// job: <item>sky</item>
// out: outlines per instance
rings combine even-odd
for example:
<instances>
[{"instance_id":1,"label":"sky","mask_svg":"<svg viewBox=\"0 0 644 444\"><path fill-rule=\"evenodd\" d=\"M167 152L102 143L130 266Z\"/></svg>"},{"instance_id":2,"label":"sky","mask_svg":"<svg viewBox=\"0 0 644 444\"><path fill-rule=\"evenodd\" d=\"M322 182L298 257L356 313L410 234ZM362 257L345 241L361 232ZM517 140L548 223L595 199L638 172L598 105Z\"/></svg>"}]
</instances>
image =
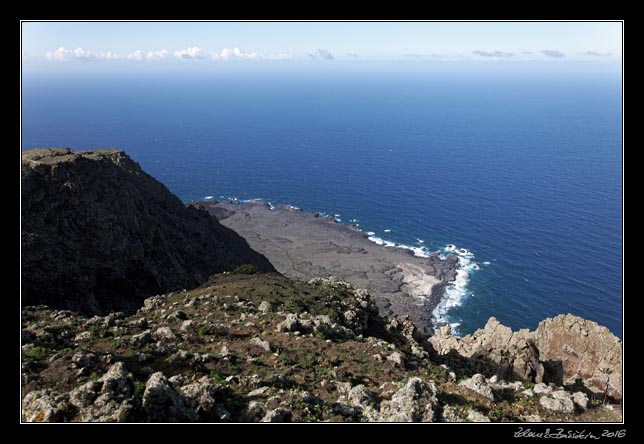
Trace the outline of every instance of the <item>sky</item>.
<instances>
[{"instance_id":1,"label":"sky","mask_svg":"<svg viewBox=\"0 0 644 444\"><path fill-rule=\"evenodd\" d=\"M493 62L534 61L550 62L591 61L601 63L620 63L622 55L622 23L618 22L23 22L21 26L23 66L45 67L62 64L66 66L87 63L135 66L140 65L238 63L244 61L290 61L304 63L333 63L339 61L460 61Z\"/></svg>"}]
</instances>

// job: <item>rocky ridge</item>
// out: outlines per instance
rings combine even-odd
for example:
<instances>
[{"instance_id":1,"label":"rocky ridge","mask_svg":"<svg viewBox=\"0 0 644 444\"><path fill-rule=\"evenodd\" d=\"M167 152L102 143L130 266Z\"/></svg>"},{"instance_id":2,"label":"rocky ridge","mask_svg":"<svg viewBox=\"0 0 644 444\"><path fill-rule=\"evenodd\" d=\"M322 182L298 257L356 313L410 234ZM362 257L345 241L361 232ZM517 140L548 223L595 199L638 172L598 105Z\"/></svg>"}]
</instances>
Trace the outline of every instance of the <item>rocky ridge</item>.
<instances>
[{"instance_id":1,"label":"rocky ridge","mask_svg":"<svg viewBox=\"0 0 644 444\"><path fill-rule=\"evenodd\" d=\"M526 379L506 380L466 366L452 367L436 356L439 343L420 340L414 324L406 317L381 318L368 293L334 278L298 282L273 273L237 274L225 273L212 276L206 284L194 290L164 294L148 298L136 314L112 313L106 316L85 317L72 311L36 306L23 308L23 376L23 421L142 422L284 422L293 421L382 422L433 421L437 422L538 421L619 421L620 406L582 389ZM454 345L451 337L443 335L445 348Z\"/></svg>"},{"instance_id":2,"label":"rocky ridge","mask_svg":"<svg viewBox=\"0 0 644 444\"><path fill-rule=\"evenodd\" d=\"M211 274L233 269L243 264L252 264L264 271L273 271L272 265L261 255L252 250L243 238L220 224L198 205L187 207L163 185L147 174L121 150L109 149L86 152L73 152L67 148L30 150L22 153L22 251L22 300L25 305L41 304L99 314L115 311L133 312L147 296L178 289L195 287L206 280Z\"/></svg>"}]
</instances>

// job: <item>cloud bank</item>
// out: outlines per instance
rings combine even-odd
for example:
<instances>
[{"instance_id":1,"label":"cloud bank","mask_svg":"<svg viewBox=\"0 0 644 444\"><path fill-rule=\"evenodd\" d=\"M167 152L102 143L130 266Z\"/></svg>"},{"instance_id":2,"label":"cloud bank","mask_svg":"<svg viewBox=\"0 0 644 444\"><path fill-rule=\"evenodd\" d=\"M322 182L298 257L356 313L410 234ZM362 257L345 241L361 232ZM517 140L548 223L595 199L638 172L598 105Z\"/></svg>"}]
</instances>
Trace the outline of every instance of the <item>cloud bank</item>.
<instances>
[{"instance_id":1,"label":"cloud bank","mask_svg":"<svg viewBox=\"0 0 644 444\"><path fill-rule=\"evenodd\" d=\"M325 49L318 49L317 51L313 53L308 53L309 57L315 60L332 60L336 58L327 50Z\"/></svg>"},{"instance_id":2,"label":"cloud bank","mask_svg":"<svg viewBox=\"0 0 644 444\"><path fill-rule=\"evenodd\" d=\"M479 56L483 57L494 58L508 58L513 56L513 53L509 52L503 52L498 50L491 52L480 50L473 50L472 53Z\"/></svg>"},{"instance_id":3,"label":"cloud bank","mask_svg":"<svg viewBox=\"0 0 644 444\"><path fill-rule=\"evenodd\" d=\"M541 53L546 56L548 57L555 58L562 58L566 57L566 54L557 50L542 50Z\"/></svg>"},{"instance_id":4,"label":"cloud bank","mask_svg":"<svg viewBox=\"0 0 644 444\"><path fill-rule=\"evenodd\" d=\"M598 57L607 57L613 55L610 52L602 53L594 51L588 51L584 53L584 55Z\"/></svg>"}]
</instances>

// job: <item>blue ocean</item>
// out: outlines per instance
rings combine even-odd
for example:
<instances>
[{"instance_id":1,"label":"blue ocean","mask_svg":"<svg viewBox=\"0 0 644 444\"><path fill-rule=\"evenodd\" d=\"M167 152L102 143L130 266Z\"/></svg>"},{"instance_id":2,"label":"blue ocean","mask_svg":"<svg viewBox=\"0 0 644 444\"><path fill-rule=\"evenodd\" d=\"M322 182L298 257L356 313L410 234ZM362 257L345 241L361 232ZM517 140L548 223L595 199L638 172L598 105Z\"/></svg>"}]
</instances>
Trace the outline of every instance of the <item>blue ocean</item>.
<instances>
[{"instance_id":1,"label":"blue ocean","mask_svg":"<svg viewBox=\"0 0 644 444\"><path fill-rule=\"evenodd\" d=\"M543 318L569 312L599 322L621 337L623 300L622 115L621 71L619 67L501 64L473 67L465 63L442 66L402 63L398 65L332 66L291 69L287 67L186 70L176 69L104 72L90 67L69 75L51 71L24 73L22 84L22 149L65 146L77 151L109 146L121 148L184 201L212 198L261 199L334 215L344 223L357 225L379 243L388 241L427 251L467 250L461 256L465 269L434 316L452 324L461 335L473 332L493 316L514 329L535 328Z\"/></svg>"}]
</instances>

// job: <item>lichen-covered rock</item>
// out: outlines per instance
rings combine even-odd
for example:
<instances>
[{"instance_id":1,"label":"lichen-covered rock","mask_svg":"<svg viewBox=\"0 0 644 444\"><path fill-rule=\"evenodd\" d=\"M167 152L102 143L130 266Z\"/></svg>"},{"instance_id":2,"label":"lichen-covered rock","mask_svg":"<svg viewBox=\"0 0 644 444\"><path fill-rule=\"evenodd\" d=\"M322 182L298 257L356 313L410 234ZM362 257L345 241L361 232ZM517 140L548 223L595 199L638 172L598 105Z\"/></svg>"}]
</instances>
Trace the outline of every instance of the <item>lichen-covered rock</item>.
<instances>
[{"instance_id":1,"label":"lichen-covered rock","mask_svg":"<svg viewBox=\"0 0 644 444\"><path fill-rule=\"evenodd\" d=\"M449 354L455 352L457 356L467 358L468 364L473 367L479 372L498 376L499 379L510 380L515 379L534 382L542 382L544 370L539 358L539 352L536 347L531 333L525 329L514 332L494 318L490 318L484 328L477 330L474 334L459 338L452 336L450 326L442 326L429 340L436 352L440 355L449 356ZM464 365L461 361L458 366Z\"/></svg>"},{"instance_id":2,"label":"lichen-covered rock","mask_svg":"<svg viewBox=\"0 0 644 444\"><path fill-rule=\"evenodd\" d=\"M494 400L494 395L492 390L488 384L484 376L480 374L476 374L469 378L460 382L459 385L467 388L490 400Z\"/></svg>"},{"instance_id":3,"label":"lichen-covered rock","mask_svg":"<svg viewBox=\"0 0 644 444\"><path fill-rule=\"evenodd\" d=\"M259 421L262 422L276 423L283 422L290 422L292 416L292 412L288 410L279 408L267 412L264 417Z\"/></svg>"},{"instance_id":4,"label":"lichen-covered rock","mask_svg":"<svg viewBox=\"0 0 644 444\"><path fill-rule=\"evenodd\" d=\"M367 411L366 416L367 421L388 422L432 422L436 420L436 413L438 405L437 395L439 394L439 390L433 382L427 383L417 377L413 377L408 380L406 384L395 393L390 400L381 402L379 412L371 409Z\"/></svg>"},{"instance_id":5,"label":"lichen-covered rock","mask_svg":"<svg viewBox=\"0 0 644 444\"><path fill-rule=\"evenodd\" d=\"M354 407L363 408L369 405L373 398L372 393L362 384L353 387L348 391L347 397L350 406Z\"/></svg>"},{"instance_id":6,"label":"lichen-covered rock","mask_svg":"<svg viewBox=\"0 0 644 444\"><path fill-rule=\"evenodd\" d=\"M622 398L622 342L606 328L592 321L568 314L546 319L540 323L534 334L534 338L540 353L540 358L552 372L562 372L564 379L571 381L580 378L590 387L618 399Z\"/></svg>"},{"instance_id":7,"label":"lichen-covered rock","mask_svg":"<svg viewBox=\"0 0 644 444\"><path fill-rule=\"evenodd\" d=\"M77 407L80 417L80 421L87 422L124 422L129 420L133 407L134 387L131 374L125 368L122 362L117 362L97 381L91 381L73 390L70 394L70 402Z\"/></svg>"},{"instance_id":8,"label":"lichen-covered rock","mask_svg":"<svg viewBox=\"0 0 644 444\"><path fill-rule=\"evenodd\" d=\"M179 389L182 394L187 408L194 412L200 421L221 421L229 418L230 414L225 408L218 404L218 398L223 397L221 393L221 387L215 384L207 377L202 377L199 380L183 386Z\"/></svg>"},{"instance_id":9,"label":"lichen-covered rock","mask_svg":"<svg viewBox=\"0 0 644 444\"><path fill-rule=\"evenodd\" d=\"M266 352L270 352L271 351L271 347L269 342L262 339L258 337L255 337L250 340L249 339L249 344L253 345L262 349L266 351Z\"/></svg>"},{"instance_id":10,"label":"lichen-covered rock","mask_svg":"<svg viewBox=\"0 0 644 444\"><path fill-rule=\"evenodd\" d=\"M283 321L277 325L277 331L282 332L291 332L298 331L301 327L299 320L298 315L293 313L289 313L284 321Z\"/></svg>"},{"instance_id":11,"label":"lichen-covered rock","mask_svg":"<svg viewBox=\"0 0 644 444\"><path fill-rule=\"evenodd\" d=\"M573 413L575 409L573 401L570 395L566 396L564 395L560 395L554 398L554 392L552 398L546 396L542 396L539 401L539 405L548 410L558 413Z\"/></svg>"},{"instance_id":12,"label":"lichen-covered rock","mask_svg":"<svg viewBox=\"0 0 644 444\"><path fill-rule=\"evenodd\" d=\"M56 422L66 420L71 410L67 396L60 394L48 389L29 392L24 398L22 402L22 416L24 421L29 422Z\"/></svg>"},{"instance_id":13,"label":"lichen-covered rock","mask_svg":"<svg viewBox=\"0 0 644 444\"><path fill-rule=\"evenodd\" d=\"M467 419L472 422L490 422L490 419L479 411L473 409L469 409L468 412Z\"/></svg>"},{"instance_id":14,"label":"lichen-covered rock","mask_svg":"<svg viewBox=\"0 0 644 444\"><path fill-rule=\"evenodd\" d=\"M170 422L193 421L197 420L197 415L187 406L185 400L170 384L162 372L155 372L147 381L142 401L142 406L149 420L153 422Z\"/></svg>"}]
</instances>

